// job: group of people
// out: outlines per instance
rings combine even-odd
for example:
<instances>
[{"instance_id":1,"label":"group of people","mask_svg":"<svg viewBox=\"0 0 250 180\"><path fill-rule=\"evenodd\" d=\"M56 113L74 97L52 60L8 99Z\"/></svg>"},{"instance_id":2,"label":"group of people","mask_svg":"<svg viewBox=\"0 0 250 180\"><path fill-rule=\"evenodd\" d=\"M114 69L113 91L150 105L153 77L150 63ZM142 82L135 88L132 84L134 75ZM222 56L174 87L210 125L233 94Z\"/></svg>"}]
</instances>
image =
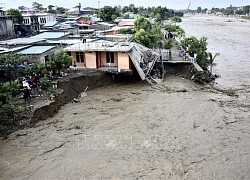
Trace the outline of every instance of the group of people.
<instances>
[{"instance_id":1,"label":"group of people","mask_svg":"<svg viewBox=\"0 0 250 180\"><path fill-rule=\"evenodd\" d=\"M32 93L36 93L38 96L42 96L42 84L39 82L37 77L35 76L31 77L27 78L29 79L23 78L22 83L22 89L21 89L23 92L23 97L25 101L26 102L30 100L31 99L31 95Z\"/></svg>"},{"instance_id":2,"label":"group of people","mask_svg":"<svg viewBox=\"0 0 250 180\"><path fill-rule=\"evenodd\" d=\"M195 53L192 55L189 54L188 47L186 52L183 48L180 53L180 58L181 56L183 60L186 61L196 62L197 54Z\"/></svg>"}]
</instances>

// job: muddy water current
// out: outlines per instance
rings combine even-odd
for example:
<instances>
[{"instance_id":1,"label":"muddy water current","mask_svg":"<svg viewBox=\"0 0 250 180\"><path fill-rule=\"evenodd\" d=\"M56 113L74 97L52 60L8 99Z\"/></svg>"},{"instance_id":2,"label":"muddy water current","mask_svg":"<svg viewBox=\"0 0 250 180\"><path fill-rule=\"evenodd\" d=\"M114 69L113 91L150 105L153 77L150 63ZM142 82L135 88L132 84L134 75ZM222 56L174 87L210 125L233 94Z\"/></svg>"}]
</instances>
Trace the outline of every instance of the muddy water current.
<instances>
[{"instance_id":1,"label":"muddy water current","mask_svg":"<svg viewBox=\"0 0 250 180\"><path fill-rule=\"evenodd\" d=\"M250 25L250 21L237 18L225 17L212 16L204 15L187 15L183 18L183 22L181 23L181 27L185 29L187 36L195 36L199 38L203 36L208 37L208 50L214 54L219 53L221 55L216 57L215 62L217 64L214 68L214 72L222 76L216 80L217 85L224 88L236 89L244 87L250 85Z\"/></svg>"}]
</instances>

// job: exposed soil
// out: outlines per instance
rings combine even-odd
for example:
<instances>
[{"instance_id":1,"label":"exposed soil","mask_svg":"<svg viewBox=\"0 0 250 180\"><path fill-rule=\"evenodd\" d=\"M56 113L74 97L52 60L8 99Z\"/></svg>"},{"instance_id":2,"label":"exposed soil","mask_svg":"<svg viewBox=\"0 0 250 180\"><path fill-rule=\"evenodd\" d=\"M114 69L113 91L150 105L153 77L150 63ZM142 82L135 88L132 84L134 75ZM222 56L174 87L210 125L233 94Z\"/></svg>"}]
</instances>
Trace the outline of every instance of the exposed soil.
<instances>
[{"instance_id":1,"label":"exposed soil","mask_svg":"<svg viewBox=\"0 0 250 180\"><path fill-rule=\"evenodd\" d=\"M250 173L250 132L250 97L249 87L225 92L208 87L202 87L178 76L168 76L162 85L150 86L146 83L142 82L117 84L109 87L101 88L87 92L88 96L80 99L79 103L68 103L52 118L37 123L34 127L18 131L10 135L9 138L0 140L1 145L0 158L0 179L100 179L204 179L250 179Z\"/></svg>"}]
</instances>

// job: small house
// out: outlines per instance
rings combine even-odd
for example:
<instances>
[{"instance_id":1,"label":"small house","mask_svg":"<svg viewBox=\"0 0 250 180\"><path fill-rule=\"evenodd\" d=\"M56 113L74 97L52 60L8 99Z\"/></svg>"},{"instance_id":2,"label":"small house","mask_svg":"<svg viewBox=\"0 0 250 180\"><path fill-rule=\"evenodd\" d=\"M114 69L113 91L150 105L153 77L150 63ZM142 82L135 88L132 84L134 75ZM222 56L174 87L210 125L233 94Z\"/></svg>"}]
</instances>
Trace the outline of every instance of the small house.
<instances>
[{"instance_id":1,"label":"small house","mask_svg":"<svg viewBox=\"0 0 250 180\"><path fill-rule=\"evenodd\" d=\"M83 68L91 69L95 69L102 72L106 72L116 74L132 74L136 70L140 76L142 80L145 80L150 74L155 62L159 59L159 55L153 51L141 45L136 43L123 42L117 43L119 42L92 42L88 43L81 43L75 44L64 49L73 57L72 65L76 65L76 67L80 69Z\"/></svg>"},{"instance_id":2,"label":"small house","mask_svg":"<svg viewBox=\"0 0 250 180\"><path fill-rule=\"evenodd\" d=\"M50 46L32 46L18 52L18 54L24 55L30 57L28 58L30 63L38 63L45 64L49 59L49 54L54 51L56 50L56 46L48 45Z\"/></svg>"}]
</instances>

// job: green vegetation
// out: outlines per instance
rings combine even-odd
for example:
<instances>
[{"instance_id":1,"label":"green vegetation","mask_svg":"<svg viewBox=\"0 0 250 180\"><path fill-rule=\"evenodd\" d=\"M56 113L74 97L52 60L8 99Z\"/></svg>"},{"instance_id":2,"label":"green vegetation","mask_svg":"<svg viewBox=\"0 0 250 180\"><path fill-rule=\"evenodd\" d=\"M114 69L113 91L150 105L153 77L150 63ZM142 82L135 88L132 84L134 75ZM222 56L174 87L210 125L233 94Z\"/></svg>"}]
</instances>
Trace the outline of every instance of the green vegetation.
<instances>
[{"instance_id":1,"label":"green vegetation","mask_svg":"<svg viewBox=\"0 0 250 180\"><path fill-rule=\"evenodd\" d=\"M242 19L250 20L250 15L246 16L241 16Z\"/></svg>"},{"instance_id":2,"label":"green vegetation","mask_svg":"<svg viewBox=\"0 0 250 180\"><path fill-rule=\"evenodd\" d=\"M150 48L152 47L153 36L148 32L143 29L140 29L140 30L136 32L133 36L133 41L134 41L147 47Z\"/></svg>"},{"instance_id":3,"label":"green vegetation","mask_svg":"<svg viewBox=\"0 0 250 180\"><path fill-rule=\"evenodd\" d=\"M9 9L6 11L6 14L12 16L13 18L13 23L22 24L23 22L23 17L19 10L17 9L11 9L13 8Z\"/></svg>"},{"instance_id":4,"label":"green vegetation","mask_svg":"<svg viewBox=\"0 0 250 180\"><path fill-rule=\"evenodd\" d=\"M50 13L56 14L57 12L54 8L56 7L53 5L48 5L47 12Z\"/></svg>"},{"instance_id":5,"label":"green vegetation","mask_svg":"<svg viewBox=\"0 0 250 180\"><path fill-rule=\"evenodd\" d=\"M182 20L179 16L175 16L171 18L171 20L173 23L182 22Z\"/></svg>"},{"instance_id":6,"label":"green vegetation","mask_svg":"<svg viewBox=\"0 0 250 180\"><path fill-rule=\"evenodd\" d=\"M56 13L59 14L64 14L69 10L63 7L56 7Z\"/></svg>"},{"instance_id":7,"label":"green vegetation","mask_svg":"<svg viewBox=\"0 0 250 180\"><path fill-rule=\"evenodd\" d=\"M40 10L40 11L44 10L43 5L39 3L35 2L32 2L32 5L33 9Z\"/></svg>"},{"instance_id":8,"label":"green vegetation","mask_svg":"<svg viewBox=\"0 0 250 180\"><path fill-rule=\"evenodd\" d=\"M38 63L33 65L34 66L31 66L26 63L24 65L25 67L24 68L20 70L23 74L25 76L32 76L36 74L44 74L41 72L45 72L45 65L41 64Z\"/></svg>"},{"instance_id":9,"label":"green vegetation","mask_svg":"<svg viewBox=\"0 0 250 180\"><path fill-rule=\"evenodd\" d=\"M133 14L134 14L148 18L151 18L155 20L156 22L161 23L162 21L170 18L176 16L182 17L183 16L183 12L181 11L175 11L171 9L166 9L168 8L159 6L157 7L152 7L144 8L143 6L137 7L136 8L134 4L130 4L129 6L124 6L121 10L121 7L119 6L112 7L108 6L106 6L100 9L98 13L98 16L104 21L111 22L112 20L114 21L117 17L122 16L126 19L128 19L132 13Z\"/></svg>"},{"instance_id":10,"label":"green vegetation","mask_svg":"<svg viewBox=\"0 0 250 180\"><path fill-rule=\"evenodd\" d=\"M49 60L46 64L46 69L49 70L59 70L57 71L63 70L71 65L71 64L73 60L73 58L67 54L68 53L64 50L60 50L59 52L55 53L54 52L49 55Z\"/></svg>"},{"instance_id":11,"label":"green vegetation","mask_svg":"<svg viewBox=\"0 0 250 180\"><path fill-rule=\"evenodd\" d=\"M165 49L171 49L174 45L176 42L174 39L168 39L170 40L166 40L164 46Z\"/></svg>"},{"instance_id":12,"label":"green vegetation","mask_svg":"<svg viewBox=\"0 0 250 180\"><path fill-rule=\"evenodd\" d=\"M123 34L134 34L135 32L136 31L132 28L126 28L128 29L123 28L125 29L120 29L120 33Z\"/></svg>"},{"instance_id":13,"label":"green vegetation","mask_svg":"<svg viewBox=\"0 0 250 180\"><path fill-rule=\"evenodd\" d=\"M181 41L181 45L183 49L187 50L192 57L193 57L195 53L197 56L197 62L202 69L206 71L210 70L209 71L209 73L212 74L212 68L215 64L214 63L215 58L220 54L218 53L217 52L214 56L211 52L207 52L207 39L206 37L202 37L199 39L195 38L197 37L192 36L192 37L185 38Z\"/></svg>"},{"instance_id":14,"label":"green vegetation","mask_svg":"<svg viewBox=\"0 0 250 180\"><path fill-rule=\"evenodd\" d=\"M237 15L246 16L248 15L249 17L250 11L250 5L242 6L241 8L230 5L229 7L222 8L218 8L214 7L210 9L206 8L203 9L202 7L197 7L197 9L195 10L189 10L186 12L193 13L205 13L203 14L207 13L214 14L220 13L224 15L230 16Z\"/></svg>"},{"instance_id":15,"label":"green vegetation","mask_svg":"<svg viewBox=\"0 0 250 180\"><path fill-rule=\"evenodd\" d=\"M44 89L46 89L50 87L51 87L51 83L48 77L46 76L43 77L39 79L41 80L39 80L42 85Z\"/></svg>"},{"instance_id":16,"label":"green vegetation","mask_svg":"<svg viewBox=\"0 0 250 180\"><path fill-rule=\"evenodd\" d=\"M134 27L135 31L140 31L138 30L144 29L146 31L150 31L152 29L152 25L149 20L144 17L139 17L134 23Z\"/></svg>"},{"instance_id":17,"label":"green vegetation","mask_svg":"<svg viewBox=\"0 0 250 180\"><path fill-rule=\"evenodd\" d=\"M169 10L165 7L157 6L159 7L153 8L152 14L151 16L156 19L156 22L162 22L160 21L164 20L168 18L168 12Z\"/></svg>"},{"instance_id":18,"label":"green vegetation","mask_svg":"<svg viewBox=\"0 0 250 180\"><path fill-rule=\"evenodd\" d=\"M105 7L101 8L98 14L100 18L104 21L111 22L111 21L116 19L119 15L119 11L118 13L117 8L114 7L114 8L110 6L103 6Z\"/></svg>"},{"instance_id":19,"label":"green vegetation","mask_svg":"<svg viewBox=\"0 0 250 180\"><path fill-rule=\"evenodd\" d=\"M216 57L220 55L219 53L214 54L214 56L211 52L207 52L208 62L208 64L210 68L210 72L212 75L212 69L215 64L214 61Z\"/></svg>"},{"instance_id":20,"label":"green vegetation","mask_svg":"<svg viewBox=\"0 0 250 180\"><path fill-rule=\"evenodd\" d=\"M59 72L70 66L72 62L72 57L67 54L66 51L61 50L59 52L51 54L49 60L48 64L46 66L42 64L27 64L28 59L26 56L22 56L14 53L6 54L2 54L0 57L0 64L1 68L7 72L8 76L7 82L0 85L0 136L10 132L15 128L20 127L20 122L24 116L27 117L27 110L24 104L20 103L16 97L21 94L22 85L21 84L20 77L34 76L38 77L37 81L39 82L43 89L50 93L56 93L58 92L51 87L51 79L48 78L46 74L47 74L49 70L57 71ZM14 76L15 78L9 78L13 77L13 72L19 74L18 76ZM21 68L17 68L21 65ZM12 79L17 79L13 81Z\"/></svg>"},{"instance_id":21,"label":"green vegetation","mask_svg":"<svg viewBox=\"0 0 250 180\"><path fill-rule=\"evenodd\" d=\"M183 29L176 25L170 24L166 25L163 27L166 31L167 31L174 34L176 36L181 39L183 39L185 37L185 33L184 29Z\"/></svg>"},{"instance_id":22,"label":"green vegetation","mask_svg":"<svg viewBox=\"0 0 250 180\"><path fill-rule=\"evenodd\" d=\"M153 25L151 24L149 20L144 17L139 17L135 22L135 26L134 28L136 32L135 33L132 38L132 41L136 42L145 46L149 48L155 48L159 47L159 42L164 38L163 34L161 30L162 29L160 25L157 24Z\"/></svg>"},{"instance_id":23,"label":"green vegetation","mask_svg":"<svg viewBox=\"0 0 250 180\"><path fill-rule=\"evenodd\" d=\"M12 81L4 83L0 88L0 105L7 104L9 103L11 99L20 93L20 84L18 80L13 81L12 83Z\"/></svg>"},{"instance_id":24,"label":"green vegetation","mask_svg":"<svg viewBox=\"0 0 250 180\"><path fill-rule=\"evenodd\" d=\"M2 54L0 57L0 64L2 68L3 69L7 72L7 76L9 81L13 80L12 79L12 75L13 76L11 72L13 72L14 69L14 78L16 78L16 72L17 66L25 62L26 60L27 62L27 58L28 57L24 56L14 53L9 53L7 54Z\"/></svg>"},{"instance_id":25,"label":"green vegetation","mask_svg":"<svg viewBox=\"0 0 250 180\"><path fill-rule=\"evenodd\" d=\"M207 47L207 38L205 37L200 38L202 39L197 39L196 37L192 36L193 37L184 38L181 42L181 46L182 44L183 49L187 50L191 56L194 56L194 54L197 54L197 62L201 67L202 69L207 70L207 68L209 64L207 57L207 51L206 53Z\"/></svg>"},{"instance_id":26,"label":"green vegetation","mask_svg":"<svg viewBox=\"0 0 250 180\"><path fill-rule=\"evenodd\" d=\"M22 106L15 105L9 104L5 104L0 106L0 136L4 136L10 133L19 126L21 126L21 124L20 122L25 115L25 108Z\"/></svg>"},{"instance_id":27,"label":"green vegetation","mask_svg":"<svg viewBox=\"0 0 250 180\"><path fill-rule=\"evenodd\" d=\"M12 83L12 81L4 83L1 87L0 85L0 136L2 136L6 134L19 124L20 123L18 123L21 118L20 113L22 113L24 111L23 107L18 105L14 105L10 103L13 98L19 94L20 94L20 84L17 79L14 81Z\"/></svg>"}]
</instances>

